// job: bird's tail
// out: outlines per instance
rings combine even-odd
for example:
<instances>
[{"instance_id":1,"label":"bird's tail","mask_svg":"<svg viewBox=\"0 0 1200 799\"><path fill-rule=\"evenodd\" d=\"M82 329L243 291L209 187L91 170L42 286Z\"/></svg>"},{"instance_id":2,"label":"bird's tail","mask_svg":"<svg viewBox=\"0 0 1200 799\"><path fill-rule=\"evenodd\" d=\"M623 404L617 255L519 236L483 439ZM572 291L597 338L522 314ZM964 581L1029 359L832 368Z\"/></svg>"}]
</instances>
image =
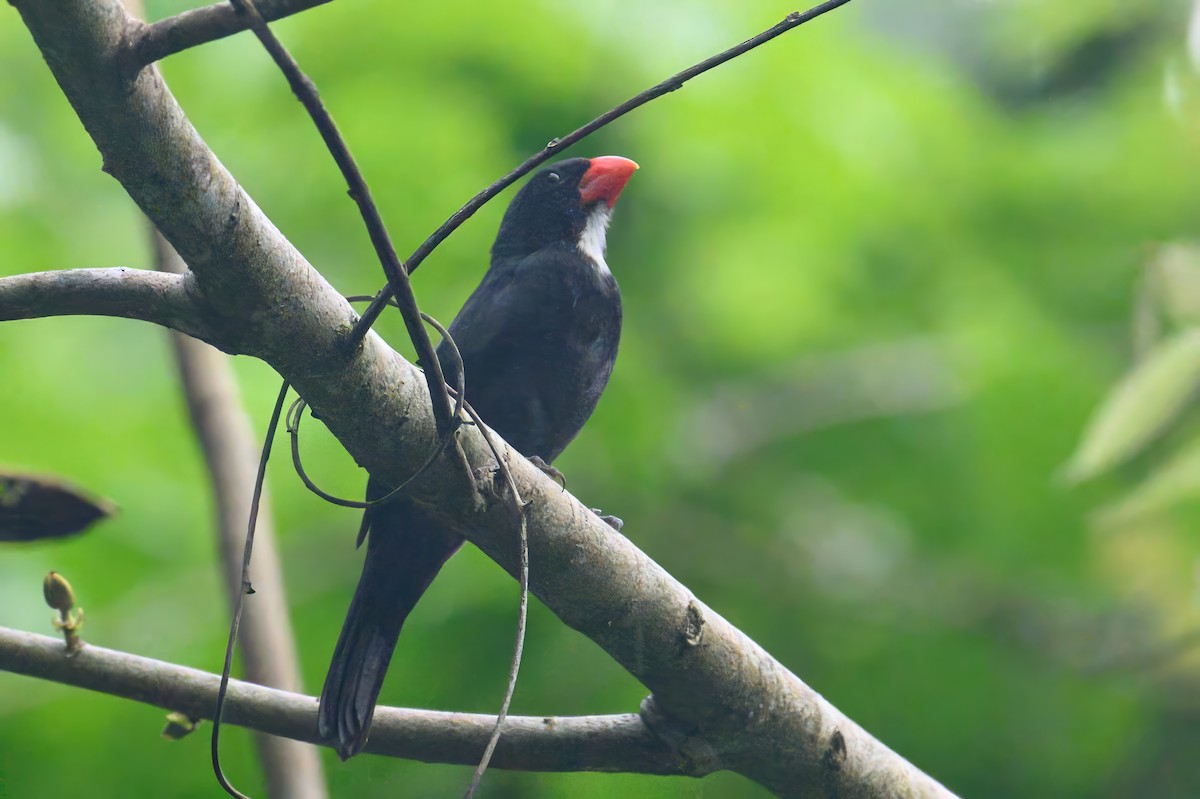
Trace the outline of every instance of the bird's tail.
<instances>
[{"instance_id":1,"label":"bird's tail","mask_svg":"<svg viewBox=\"0 0 1200 799\"><path fill-rule=\"evenodd\" d=\"M444 563L462 545L461 537L445 535L436 524L429 523L418 511L400 500L367 511L370 532L364 568L338 640L320 699L319 732L324 740L336 739L336 750L343 761L358 753L365 745L375 705L403 623ZM368 487L368 497L375 493L373 485Z\"/></svg>"}]
</instances>

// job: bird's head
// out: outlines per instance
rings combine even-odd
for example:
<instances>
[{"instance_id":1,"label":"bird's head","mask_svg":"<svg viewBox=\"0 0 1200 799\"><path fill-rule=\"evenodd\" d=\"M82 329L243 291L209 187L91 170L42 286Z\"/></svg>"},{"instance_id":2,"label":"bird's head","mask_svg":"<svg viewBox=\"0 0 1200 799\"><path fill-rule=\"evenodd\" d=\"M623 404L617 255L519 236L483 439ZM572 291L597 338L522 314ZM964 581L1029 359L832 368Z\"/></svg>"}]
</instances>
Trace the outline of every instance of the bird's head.
<instances>
[{"instance_id":1,"label":"bird's head","mask_svg":"<svg viewBox=\"0 0 1200 799\"><path fill-rule=\"evenodd\" d=\"M546 246L561 242L578 245L586 230L599 230L602 237L614 204L631 175L639 166L631 160L617 156L603 156L595 158L574 158L555 163L535 174L518 192L507 209L493 248L494 254L504 256L531 254Z\"/></svg>"}]
</instances>

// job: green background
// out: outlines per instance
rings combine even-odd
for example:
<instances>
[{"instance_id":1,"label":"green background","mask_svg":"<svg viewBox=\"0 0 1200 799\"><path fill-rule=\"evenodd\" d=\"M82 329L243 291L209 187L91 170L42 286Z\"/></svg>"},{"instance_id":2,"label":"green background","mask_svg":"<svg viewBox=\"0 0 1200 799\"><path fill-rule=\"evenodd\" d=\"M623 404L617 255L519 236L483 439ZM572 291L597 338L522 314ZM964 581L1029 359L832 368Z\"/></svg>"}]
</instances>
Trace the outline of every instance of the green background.
<instances>
[{"instance_id":1,"label":"green background","mask_svg":"<svg viewBox=\"0 0 1200 799\"><path fill-rule=\"evenodd\" d=\"M1184 3L857 1L610 125L570 154L622 154L640 162L610 227L608 260L623 289L626 321L618 368L594 418L559 463L577 497L622 517L634 543L866 729L952 789L968 797L1188 797L1200 794L1200 657L1172 643L1196 628L1200 504L1185 500L1117 526L1099 524L1097 512L1123 497L1196 427L1187 415L1153 450L1081 487L1061 477L1094 409L1133 361L1132 317L1139 280L1155 243L1193 236L1199 207L1200 81L1187 55ZM472 194L546 143L660 79L774 23L794 7L773 2L370 3L341 0L275 26L320 89L366 175L403 255ZM76 540L0 548L0 626L51 632L39 585L50 568L70 577L87 612L86 641L214 671L220 667L228 614L216 572L208 491L163 330L120 319L68 318L0 324L0 466L62 475L120 504L121 515ZM367 294L381 285L380 269L328 153L259 44L243 35L169 58L161 69L200 133L273 221L341 292ZM3 9L0 45L0 272L150 263L143 224L71 112L12 7ZM206 731L174 744L159 738L164 713L148 706L0 673L0 796L215 796ZM514 582L469 546L444 571L407 625L381 698L389 704L494 713L502 694L516 609ZM306 687L318 689L358 572L355 513L321 503L279 457L269 475ZM630 713L647 692L604 654L534 601L515 714ZM491 772L481 797L763 797L765 790L732 773L696 779ZM414 277L422 308L447 322L477 282L509 191L467 223ZM471 770L362 756L344 765L324 754L334 796L456 796ZM365 477L317 423L303 442L310 471L328 491L357 496ZM278 382L261 362L233 360L259 431ZM231 728L223 737L227 770L244 790L262 794L248 734ZM407 354L402 325L389 314L377 329ZM151 20L186 6L152 1Z\"/></svg>"}]
</instances>

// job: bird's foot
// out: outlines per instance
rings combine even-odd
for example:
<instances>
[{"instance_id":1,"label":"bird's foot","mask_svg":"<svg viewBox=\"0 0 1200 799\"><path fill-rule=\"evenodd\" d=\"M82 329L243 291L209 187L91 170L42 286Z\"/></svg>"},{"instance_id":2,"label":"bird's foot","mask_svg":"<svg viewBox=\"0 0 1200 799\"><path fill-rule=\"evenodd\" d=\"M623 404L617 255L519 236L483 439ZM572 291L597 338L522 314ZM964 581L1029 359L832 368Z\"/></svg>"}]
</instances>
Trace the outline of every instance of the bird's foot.
<instances>
[{"instance_id":1,"label":"bird's foot","mask_svg":"<svg viewBox=\"0 0 1200 799\"><path fill-rule=\"evenodd\" d=\"M590 510L604 522L614 529L615 531L619 532L623 529L624 521L620 518L612 515L604 514L599 508L591 508Z\"/></svg>"},{"instance_id":2,"label":"bird's foot","mask_svg":"<svg viewBox=\"0 0 1200 799\"><path fill-rule=\"evenodd\" d=\"M538 456L533 456L528 458L529 462L540 470L549 477L559 483L564 491L566 484L565 475L559 470L548 463Z\"/></svg>"}]
</instances>

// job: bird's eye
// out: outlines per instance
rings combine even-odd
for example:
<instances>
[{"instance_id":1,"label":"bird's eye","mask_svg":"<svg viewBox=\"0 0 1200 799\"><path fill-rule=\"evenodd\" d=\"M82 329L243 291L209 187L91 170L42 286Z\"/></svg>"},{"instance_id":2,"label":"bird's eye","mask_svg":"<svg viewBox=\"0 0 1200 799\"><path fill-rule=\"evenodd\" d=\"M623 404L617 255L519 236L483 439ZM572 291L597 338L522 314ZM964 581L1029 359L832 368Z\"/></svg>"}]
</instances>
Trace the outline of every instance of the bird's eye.
<instances>
[{"instance_id":1,"label":"bird's eye","mask_svg":"<svg viewBox=\"0 0 1200 799\"><path fill-rule=\"evenodd\" d=\"M557 183L561 181L561 176L556 172L548 172L548 180L553 183Z\"/></svg>"}]
</instances>

